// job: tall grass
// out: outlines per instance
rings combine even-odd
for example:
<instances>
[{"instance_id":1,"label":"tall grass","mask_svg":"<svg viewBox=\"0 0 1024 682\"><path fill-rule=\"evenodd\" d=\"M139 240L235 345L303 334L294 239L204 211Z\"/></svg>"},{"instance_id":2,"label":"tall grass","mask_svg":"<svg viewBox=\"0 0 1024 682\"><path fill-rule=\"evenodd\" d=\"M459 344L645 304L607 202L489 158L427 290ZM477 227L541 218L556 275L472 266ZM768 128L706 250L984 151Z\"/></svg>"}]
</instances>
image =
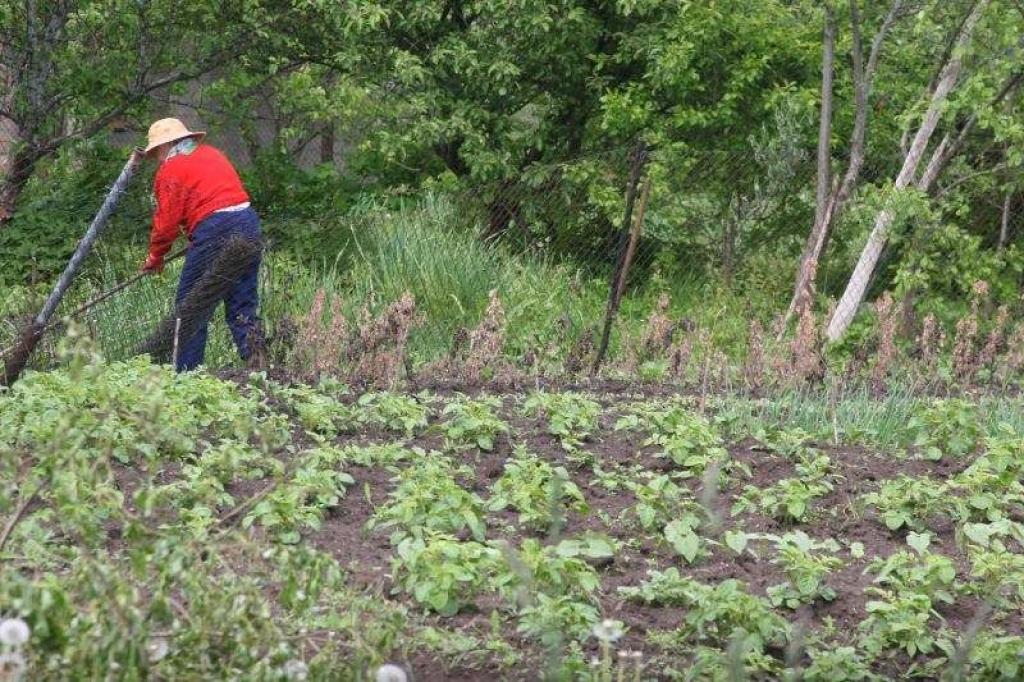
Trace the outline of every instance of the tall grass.
<instances>
[{"instance_id":1,"label":"tall grass","mask_svg":"<svg viewBox=\"0 0 1024 682\"><path fill-rule=\"evenodd\" d=\"M498 290L507 313L509 351L515 353L556 340L563 344L584 332L587 325L600 317L604 295L602 282L585 280L567 267L532 257L512 255L498 245L482 242L450 201L436 194L396 208L372 200L359 204L343 218L343 228L351 235L343 250L311 269L284 263L268 264L267 317L301 314L308 309L316 290L321 287L342 299L344 312L353 318L366 306L372 313L409 290L414 296L424 323L412 334L410 352L416 360L429 360L447 352L457 329L474 327L481 318L491 290ZM270 302L275 296L288 299L284 306Z\"/></svg>"},{"instance_id":2,"label":"tall grass","mask_svg":"<svg viewBox=\"0 0 1024 682\"><path fill-rule=\"evenodd\" d=\"M837 438L844 443L858 442L869 446L895 451L906 441L906 424L932 400L915 393L911 387L894 387L885 397L877 398L866 388L830 392L828 388L819 387L807 390L779 392L767 398L727 397L718 402L715 412L728 421L736 422L741 432L752 433L756 424L787 428L798 428L824 441L831 441ZM1000 425L1008 425L1014 432L1024 435L1024 400L1018 397L996 395L977 398L978 413L983 421L979 425L984 433L994 434Z\"/></svg>"}]
</instances>

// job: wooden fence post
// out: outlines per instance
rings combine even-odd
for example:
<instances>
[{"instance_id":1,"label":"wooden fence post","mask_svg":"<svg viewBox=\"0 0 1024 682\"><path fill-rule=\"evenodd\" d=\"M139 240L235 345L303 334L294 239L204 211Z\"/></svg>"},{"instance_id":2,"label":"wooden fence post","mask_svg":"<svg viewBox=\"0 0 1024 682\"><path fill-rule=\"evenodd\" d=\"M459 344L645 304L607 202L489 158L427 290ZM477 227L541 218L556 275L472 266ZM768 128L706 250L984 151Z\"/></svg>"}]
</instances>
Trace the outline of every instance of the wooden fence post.
<instances>
[{"instance_id":1,"label":"wooden fence post","mask_svg":"<svg viewBox=\"0 0 1024 682\"><path fill-rule=\"evenodd\" d=\"M640 204L634 220L634 211L641 177L648 158L648 150L642 139L637 144L631 156L631 165L629 181L627 188L626 203L620 235L619 258L611 279L609 297L601 340L591 368L591 376L596 375L607 352L611 329L623 295L629 270L639 238L649 190L649 181L645 180L643 190L640 194Z\"/></svg>"}]
</instances>

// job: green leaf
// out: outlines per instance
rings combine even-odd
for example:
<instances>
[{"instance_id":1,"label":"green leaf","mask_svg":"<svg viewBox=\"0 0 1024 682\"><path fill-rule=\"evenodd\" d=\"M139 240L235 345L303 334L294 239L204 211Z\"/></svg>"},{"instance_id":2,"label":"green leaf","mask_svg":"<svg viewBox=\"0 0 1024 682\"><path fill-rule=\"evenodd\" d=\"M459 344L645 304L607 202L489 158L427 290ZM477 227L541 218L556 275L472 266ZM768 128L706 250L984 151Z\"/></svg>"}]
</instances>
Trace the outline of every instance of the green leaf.
<instances>
[{"instance_id":1,"label":"green leaf","mask_svg":"<svg viewBox=\"0 0 1024 682\"><path fill-rule=\"evenodd\" d=\"M742 554L748 544L749 536L742 530L740 531L726 531L723 537L725 544L737 555Z\"/></svg>"},{"instance_id":2,"label":"green leaf","mask_svg":"<svg viewBox=\"0 0 1024 682\"><path fill-rule=\"evenodd\" d=\"M666 525L664 532L665 537L673 547L675 551L689 563L693 563L696 558L700 548L700 539L693 531L689 525L678 520L675 520Z\"/></svg>"},{"instance_id":3,"label":"green leaf","mask_svg":"<svg viewBox=\"0 0 1024 682\"><path fill-rule=\"evenodd\" d=\"M973 523L966 523L963 527L964 534L972 541L984 547L988 547L993 530L989 524Z\"/></svg>"},{"instance_id":4,"label":"green leaf","mask_svg":"<svg viewBox=\"0 0 1024 682\"><path fill-rule=\"evenodd\" d=\"M910 532L907 537L907 544L919 554L922 554L927 551L931 541L931 534L927 532L922 533Z\"/></svg>"}]
</instances>

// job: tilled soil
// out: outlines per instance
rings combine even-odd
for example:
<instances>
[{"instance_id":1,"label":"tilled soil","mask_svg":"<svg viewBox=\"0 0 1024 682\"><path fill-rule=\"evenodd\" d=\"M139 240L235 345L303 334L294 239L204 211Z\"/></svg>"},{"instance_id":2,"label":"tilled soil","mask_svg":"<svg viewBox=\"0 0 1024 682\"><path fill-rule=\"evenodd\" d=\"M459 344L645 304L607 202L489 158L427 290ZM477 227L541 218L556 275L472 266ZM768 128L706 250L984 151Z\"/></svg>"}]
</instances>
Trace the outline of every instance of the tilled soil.
<instances>
[{"instance_id":1,"label":"tilled soil","mask_svg":"<svg viewBox=\"0 0 1024 682\"><path fill-rule=\"evenodd\" d=\"M647 634L677 628L686 614L683 608L642 605L624 600L617 588L642 584L649 570L673 568L711 585L732 577L743 582L751 593L764 597L767 588L786 581L781 569L766 558L773 554L767 548L758 559L748 553L738 557L722 545L711 545L711 554L689 565L664 542L640 531L630 514L636 501L627 490L610 491L596 483L593 468L568 457L559 440L548 433L544 420L522 417L517 394L504 395L501 415L511 426L510 436L500 436L492 453L464 449L452 455L474 471L474 476L460 483L486 499L490 485L499 477L516 444L546 460L566 467L591 509L587 515L569 512L561 537L573 537L588 532L604 533L623 542L611 563L598 567L602 584L596 596L604 617L622 620L628 631L616 647L644 651L650 675L666 660L680 665L676 653L653 650ZM831 458L834 490L814 502L808 521L794 525L754 512L731 515L731 508L744 486L766 487L795 474L793 462L750 439L728 445L730 460L750 468L749 479L735 470L709 502L721 524L701 532L712 539L729 529L779 535L798 528L817 540L834 538L844 546L844 564L827 579L839 596L832 602L819 601L792 611L775 609L788 620L810 632L825 627L852 643L865 616L872 576L864 571L871 560L906 549L906 528L893 533L864 506L860 496L877 489L881 482L902 474L945 479L964 467L963 462L931 462L866 449L823 443L812 444ZM382 598L407 601L413 611L422 611L406 595L394 593L390 573L393 550L386 530L368 531L367 524L377 507L387 504L394 471L352 465L345 469L356 481L339 505L330 512L320 529L308 536L308 542L338 558L353 585ZM536 679L545 661L542 648L510 629L504 635L524 658L512 671L485 656L463 665L427 651L418 653L408 662L419 680ZM622 405L614 394L605 394L599 428L582 446L605 470L635 465L654 472L672 472L675 466L657 455L656 448L644 447L642 433L613 430ZM489 631L489 612L500 605L487 595L452 618L425 617L436 626L483 636ZM966 556L954 540L952 523L940 523L933 529L931 550L951 556L962 576L970 571ZM980 606L973 599L962 599L953 605L936 607L950 629L961 633L975 617ZM376 429L336 437L337 445L391 442L401 437ZM424 435L404 441L407 446L441 451L445 441L433 428ZM891 655L877 672L895 677L911 662L904 654ZM489 513L491 528L518 527L515 512ZM515 544L518 536L545 537L521 528L510 536L501 529L489 534L489 539L505 538ZM704 497L699 479L680 479L676 484L689 489L697 501ZM855 560L846 549L853 542L863 543L864 557ZM1019 631L1019 625L1000 623L1008 631Z\"/></svg>"}]
</instances>

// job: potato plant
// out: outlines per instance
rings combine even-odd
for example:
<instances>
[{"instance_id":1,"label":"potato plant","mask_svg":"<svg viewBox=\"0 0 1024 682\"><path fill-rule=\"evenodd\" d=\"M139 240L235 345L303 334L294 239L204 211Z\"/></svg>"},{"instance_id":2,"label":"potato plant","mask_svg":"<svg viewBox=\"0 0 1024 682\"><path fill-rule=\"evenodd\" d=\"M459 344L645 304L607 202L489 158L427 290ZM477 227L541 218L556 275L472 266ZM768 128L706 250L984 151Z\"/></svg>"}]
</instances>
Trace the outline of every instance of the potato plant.
<instances>
[{"instance_id":1,"label":"potato plant","mask_svg":"<svg viewBox=\"0 0 1024 682\"><path fill-rule=\"evenodd\" d=\"M479 397L381 392L357 395L335 380L308 386L275 382L262 374L224 379L200 372L181 375L138 361L109 364L74 355L60 372L27 374L12 390L0 392L0 605L0 662L21 661L36 679L63 679L70 668L84 678L181 679L361 679L387 662L431 660L439 677L601 680L625 674L684 679L729 679L740 670L750 679L883 680L904 669L928 680L956 667L968 679L1014 679L1020 676L1018 614L1024 602L1024 435L1018 425L977 426L968 448L953 444L933 416L978 408L973 401L941 407L921 400L901 414L933 415L927 429L944 455L939 459L892 456L896 435L872 442L877 425L800 422L813 405L775 407L771 399L709 397L701 407L691 398L651 398L556 392ZM5 639L7 619L20 619L31 634L13 649ZM857 431L857 448L842 440Z\"/></svg>"}]
</instances>

